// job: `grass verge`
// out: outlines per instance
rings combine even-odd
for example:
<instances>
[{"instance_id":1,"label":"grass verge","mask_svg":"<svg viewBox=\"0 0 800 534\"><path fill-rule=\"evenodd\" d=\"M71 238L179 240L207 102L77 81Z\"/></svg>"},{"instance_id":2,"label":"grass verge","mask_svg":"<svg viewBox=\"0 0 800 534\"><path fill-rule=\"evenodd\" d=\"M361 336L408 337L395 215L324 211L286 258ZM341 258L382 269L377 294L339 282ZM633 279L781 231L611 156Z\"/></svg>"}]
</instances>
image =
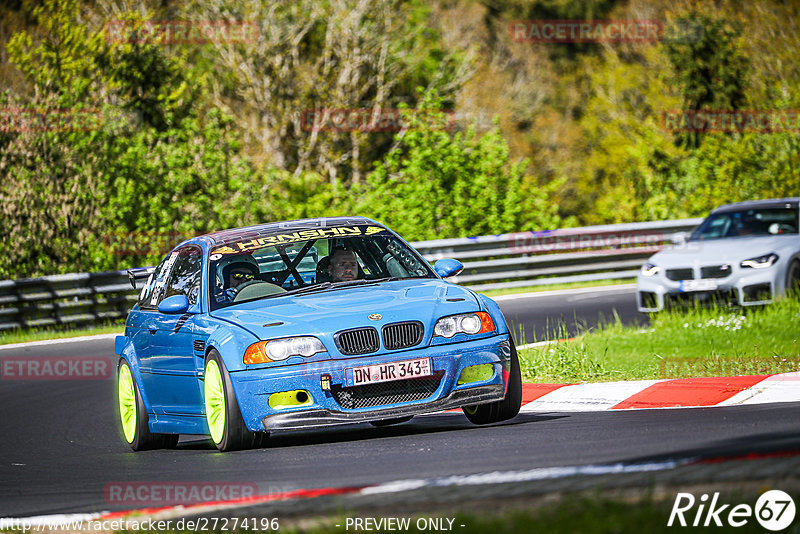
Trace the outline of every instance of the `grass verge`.
<instances>
[{"instance_id":1,"label":"grass verge","mask_svg":"<svg viewBox=\"0 0 800 534\"><path fill-rule=\"evenodd\" d=\"M610 279L582 282L557 283L546 285L531 286L515 288L501 289L482 291L478 292L486 296L492 297L515 294L571 289L606 286L613 285L621 285L635 283L635 277L628 279Z\"/></svg>"},{"instance_id":2,"label":"grass verge","mask_svg":"<svg viewBox=\"0 0 800 534\"><path fill-rule=\"evenodd\" d=\"M122 320L108 323L103 325L93 327L72 329L53 329L51 328L39 330L15 330L0 334L0 345L55 339L61 339L75 337L114 333L122 333L124 330L124 318Z\"/></svg>"},{"instance_id":3,"label":"grass verge","mask_svg":"<svg viewBox=\"0 0 800 534\"><path fill-rule=\"evenodd\" d=\"M771 305L759 308L735 309L713 307L668 311L652 315L648 328L625 326L619 320L603 325L570 341L520 351L520 363L525 381L540 382L567 382L627 380L711 376L727 376L780 373L800 370L798 339L800 334L796 326L800 320L800 300L784 299Z\"/></svg>"}]
</instances>

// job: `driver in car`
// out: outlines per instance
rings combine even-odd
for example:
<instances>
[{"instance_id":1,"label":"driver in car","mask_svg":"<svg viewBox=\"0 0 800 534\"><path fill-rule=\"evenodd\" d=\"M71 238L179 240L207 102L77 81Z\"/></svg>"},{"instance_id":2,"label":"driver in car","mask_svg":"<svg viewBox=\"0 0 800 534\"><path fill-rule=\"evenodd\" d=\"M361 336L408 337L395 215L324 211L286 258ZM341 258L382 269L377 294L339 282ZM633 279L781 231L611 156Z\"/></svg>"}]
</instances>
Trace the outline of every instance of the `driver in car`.
<instances>
[{"instance_id":1,"label":"driver in car","mask_svg":"<svg viewBox=\"0 0 800 534\"><path fill-rule=\"evenodd\" d=\"M251 256L245 257L234 257L229 260L219 267L219 271L224 285L222 293L218 298L218 302L231 302L233 301L240 286L255 279L260 272L255 261Z\"/></svg>"},{"instance_id":2,"label":"driver in car","mask_svg":"<svg viewBox=\"0 0 800 534\"><path fill-rule=\"evenodd\" d=\"M354 252L346 249L338 248L333 251L330 257L329 273L332 282L350 281L358 278L358 263Z\"/></svg>"}]
</instances>

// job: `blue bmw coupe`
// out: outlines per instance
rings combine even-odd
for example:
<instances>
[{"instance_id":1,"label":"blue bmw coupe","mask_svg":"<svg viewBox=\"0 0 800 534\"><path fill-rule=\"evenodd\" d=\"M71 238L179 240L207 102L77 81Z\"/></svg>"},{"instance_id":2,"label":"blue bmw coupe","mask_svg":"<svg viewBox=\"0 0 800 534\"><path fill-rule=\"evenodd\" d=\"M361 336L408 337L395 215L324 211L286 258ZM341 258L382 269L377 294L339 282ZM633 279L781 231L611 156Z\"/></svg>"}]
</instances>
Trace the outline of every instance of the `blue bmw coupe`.
<instances>
[{"instance_id":1,"label":"blue bmw coupe","mask_svg":"<svg viewBox=\"0 0 800 534\"><path fill-rule=\"evenodd\" d=\"M186 240L169 253L156 268L130 270L132 284L144 281L136 304L129 313L124 336L117 336L119 412L124 439L135 450L175 446L180 434L209 435L219 451L257 447L272 432L368 422L378 426L406 421L417 415L461 407L471 423L486 424L510 419L518 413L521 402L521 375L515 347L500 309L493 300L442 279L459 273L463 266L454 259L441 259L432 267L408 243L380 223L356 216L281 222L218 232Z\"/></svg>"}]
</instances>

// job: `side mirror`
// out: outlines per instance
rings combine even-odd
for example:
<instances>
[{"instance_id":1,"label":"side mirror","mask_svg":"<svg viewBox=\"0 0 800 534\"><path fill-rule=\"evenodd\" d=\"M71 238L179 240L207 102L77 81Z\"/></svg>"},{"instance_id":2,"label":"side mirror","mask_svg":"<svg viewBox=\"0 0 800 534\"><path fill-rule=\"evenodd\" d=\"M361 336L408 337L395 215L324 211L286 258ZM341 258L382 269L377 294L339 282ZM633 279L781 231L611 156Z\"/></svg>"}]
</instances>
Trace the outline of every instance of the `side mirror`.
<instances>
[{"instance_id":1,"label":"side mirror","mask_svg":"<svg viewBox=\"0 0 800 534\"><path fill-rule=\"evenodd\" d=\"M189 306L188 298L184 295L173 295L161 301L158 306L158 311L165 314L180 314L184 313L188 310Z\"/></svg>"},{"instance_id":2,"label":"side mirror","mask_svg":"<svg viewBox=\"0 0 800 534\"><path fill-rule=\"evenodd\" d=\"M671 237L671 242L675 245L681 246L686 244L689 233L682 231L674 233Z\"/></svg>"},{"instance_id":3,"label":"side mirror","mask_svg":"<svg viewBox=\"0 0 800 534\"><path fill-rule=\"evenodd\" d=\"M434 266L434 270L440 277L444 278L457 275L463 270L464 266L460 261L454 259L446 258L444 259L438 260Z\"/></svg>"}]
</instances>

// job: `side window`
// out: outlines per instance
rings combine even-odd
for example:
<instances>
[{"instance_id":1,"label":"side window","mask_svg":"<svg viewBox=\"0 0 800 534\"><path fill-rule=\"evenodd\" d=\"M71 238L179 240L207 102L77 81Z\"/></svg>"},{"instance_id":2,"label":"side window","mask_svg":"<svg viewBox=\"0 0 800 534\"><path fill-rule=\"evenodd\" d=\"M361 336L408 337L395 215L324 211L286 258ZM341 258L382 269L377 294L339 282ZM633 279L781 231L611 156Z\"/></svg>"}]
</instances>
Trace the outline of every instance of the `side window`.
<instances>
[{"instance_id":1,"label":"side window","mask_svg":"<svg viewBox=\"0 0 800 534\"><path fill-rule=\"evenodd\" d=\"M176 295L184 295L188 298L190 305L194 305L197 301L200 285L200 275L202 259L202 252L200 248L191 246L177 250L173 253L177 258L166 285L166 290L162 298L165 298Z\"/></svg>"},{"instance_id":2,"label":"side window","mask_svg":"<svg viewBox=\"0 0 800 534\"><path fill-rule=\"evenodd\" d=\"M166 277L169 273L170 268L174 262L177 256L173 253L166 257L156 268L147 281L140 294L138 303L141 308L155 308L160 300L159 295L163 292L163 288L166 282Z\"/></svg>"}]
</instances>

